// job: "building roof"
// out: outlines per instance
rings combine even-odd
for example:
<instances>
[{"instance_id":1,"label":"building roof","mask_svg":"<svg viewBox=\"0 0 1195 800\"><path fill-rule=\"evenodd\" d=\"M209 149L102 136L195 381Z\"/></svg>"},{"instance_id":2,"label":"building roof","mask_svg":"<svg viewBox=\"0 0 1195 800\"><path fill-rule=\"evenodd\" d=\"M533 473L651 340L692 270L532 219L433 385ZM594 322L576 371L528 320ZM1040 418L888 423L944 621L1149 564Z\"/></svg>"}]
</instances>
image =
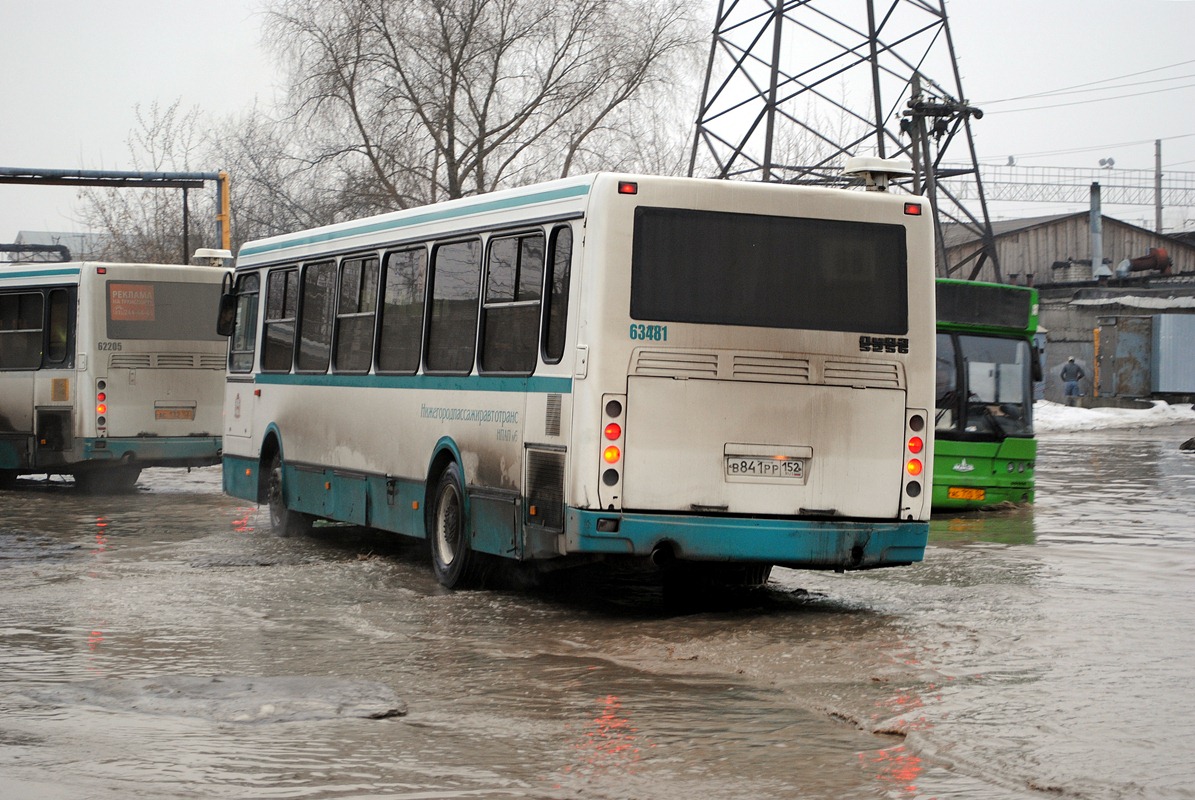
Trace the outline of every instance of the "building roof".
<instances>
[{"instance_id":1,"label":"building roof","mask_svg":"<svg viewBox=\"0 0 1195 800\"><path fill-rule=\"evenodd\" d=\"M69 250L73 260L83 260L94 257L103 247L107 238L104 234L84 232L61 232L20 230L17 235L14 244L27 245L65 245Z\"/></svg>"},{"instance_id":2,"label":"building roof","mask_svg":"<svg viewBox=\"0 0 1195 800\"><path fill-rule=\"evenodd\" d=\"M1059 222L1078 218L1087 220L1090 212L1084 211L1036 217L992 221L991 225L993 236L998 238L1031 229L1049 226ZM960 224L951 224L942 226L943 245L947 249L980 241L973 227ZM1179 237L1163 234L1102 214L1102 220L1105 225L1110 224L1133 229L1148 237L1164 239L1188 247L1193 243Z\"/></svg>"}]
</instances>

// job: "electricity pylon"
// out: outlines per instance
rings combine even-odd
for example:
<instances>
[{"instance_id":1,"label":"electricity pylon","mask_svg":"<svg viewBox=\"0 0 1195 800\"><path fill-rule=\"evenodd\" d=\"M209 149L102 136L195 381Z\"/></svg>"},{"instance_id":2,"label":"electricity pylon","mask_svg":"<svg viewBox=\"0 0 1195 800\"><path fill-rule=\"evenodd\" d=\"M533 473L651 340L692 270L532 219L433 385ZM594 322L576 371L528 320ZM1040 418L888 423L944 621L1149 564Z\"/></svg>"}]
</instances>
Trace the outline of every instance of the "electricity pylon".
<instances>
[{"instance_id":1,"label":"electricity pylon","mask_svg":"<svg viewBox=\"0 0 1195 800\"><path fill-rule=\"evenodd\" d=\"M689 168L689 175L796 183L842 184L841 167L848 156L908 157L915 173L897 186L929 197L936 212L939 275L1001 280L971 132L971 121L983 115L965 100L943 0L719 0ZM948 265L941 233L947 228L979 243L971 253ZM959 203L960 184L975 201L975 212ZM947 152L964 167L943 167Z\"/></svg>"}]
</instances>

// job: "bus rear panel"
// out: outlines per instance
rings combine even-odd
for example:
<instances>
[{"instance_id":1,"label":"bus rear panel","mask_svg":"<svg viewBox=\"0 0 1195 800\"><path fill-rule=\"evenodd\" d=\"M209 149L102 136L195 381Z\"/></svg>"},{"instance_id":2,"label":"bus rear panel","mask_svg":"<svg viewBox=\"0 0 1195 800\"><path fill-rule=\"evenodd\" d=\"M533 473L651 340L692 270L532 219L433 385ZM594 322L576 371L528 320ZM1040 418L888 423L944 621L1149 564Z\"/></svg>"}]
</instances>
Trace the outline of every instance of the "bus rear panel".
<instances>
[{"instance_id":1,"label":"bus rear panel","mask_svg":"<svg viewBox=\"0 0 1195 800\"><path fill-rule=\"evenodd\" d=\"M0 469L9 480L19 474L73 474L78 482L96 488L128 488L143 468L204 466L219 463L221 454L222 392L225 342L216 333L213 321L225 270L181 265L68 263L42 266L16 265L0 273L0 319L8 308L40 306L41 314L28 314L22 338L26 346L17 358L9 348L3 361L2 428L0 432Z\"/></svg>"}]
</instances>

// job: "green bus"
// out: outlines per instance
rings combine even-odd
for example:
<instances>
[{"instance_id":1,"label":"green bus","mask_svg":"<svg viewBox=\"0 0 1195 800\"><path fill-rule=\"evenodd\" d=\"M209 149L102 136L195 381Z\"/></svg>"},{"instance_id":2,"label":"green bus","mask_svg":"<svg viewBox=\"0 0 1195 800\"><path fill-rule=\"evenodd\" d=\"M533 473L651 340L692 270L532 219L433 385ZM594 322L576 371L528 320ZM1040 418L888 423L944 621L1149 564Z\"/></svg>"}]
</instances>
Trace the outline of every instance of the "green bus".
<instances>
[{"instance_id":1,"label":"green bus","mask_svg":"<svg viewBox=\"0 0 1195 800\"><path fill-rule=\"evenodd\" d=\"M1042 379L1041 365L1034 339L1038 326L1038 296L1036 288L961 280L937 279L937 345L934 473L932 502L933 510L954 510L987 507L1004 503L1031 503L1034 498L1036 444L1032 421L1033 383Z\"/></svg>"}]
</instances>

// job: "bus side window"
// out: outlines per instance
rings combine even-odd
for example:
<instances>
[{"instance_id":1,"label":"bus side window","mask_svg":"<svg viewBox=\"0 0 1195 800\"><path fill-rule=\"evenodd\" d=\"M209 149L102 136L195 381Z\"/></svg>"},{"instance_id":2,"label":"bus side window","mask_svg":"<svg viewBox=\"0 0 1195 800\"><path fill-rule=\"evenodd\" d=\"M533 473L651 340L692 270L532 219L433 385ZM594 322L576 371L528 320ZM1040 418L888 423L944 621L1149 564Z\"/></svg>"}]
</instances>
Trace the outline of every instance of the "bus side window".
<instances>
[{"instance_id":1,"label":"bus side window","mask_svg":"<svg viewBox=\"0 0 1195 800\"><path fill-rule=\"evenodd\" d=\"M234 328L231 336L229 364L230 371L240 373L250 372L253 367L256 343L260 277L256 274L245 274L238 279L235 290L236 306Z\"/></svg>"},{"instance_id":2,"label":"bus side window","mask_svg":"<svg viewBox=\"0 0 1195 800\"><path fill-rule=\"evenodd\" d=\"M385 278L377 358L377 369L384 372L413 374L419 367L423 326L427 258L425 248L420 247L387 254L385 264Z\"/></svg>"},{"instance_id":3,"label":"bus side window","mask_svg":"<svg viewBox=\"0 0 1195 800\"><path fill-rule=\"evenodd\" d=\"M35 370L40 367L42 359L43 323L43 296L41 292L0 294L0 369L21 370Z\"/></svg>"},{"instance_id":4,"label":"bus side window","mask_svg":"<svg viewBox=\"0 0 1195 800\"><path fill-rule=\"evenodd\" d=\"M372 358L378 283L378 258L345 259L341 266L339 298L336 319L334 370L340 372L368 373Z\"/></svg>"},{"instance_id":5,"label":"bus side window","mask_svg":"<svg viewBox=\"0 0 1195 800\"><path fill-rule=\"evenodd\" d=\"M428 321L425 364L429 371L461 373L467 374L472 370L477 334L481 242L477 239L437 246L433 252L431 275L431 307Z\"/></svg>"},{"instance_id":6,"label":"bus side window","mask_svg":"<svg viewBox=\"0 0 1195 800\"><path fill-rule=\"evenodd\" d=\"M334 262L329 261L307 265L303 271L298 338L297 371L310 372L327 372L330 359L336 271Z\"/></svg>"},{"instance_id":7,"label":"bus side window","mask_svg":"<svg viewBox=\"0 0 1195 800\"><path fill-rule=\"evenodd\" d=\"M955 349L953 337L947 333L936 333L936 407L935 418L936 428L942 430L951 430L957 426L959 398Z\"/></svg>"},{"instance_id":8,"label":"bus side window","mask_svg":"<svg viewBox=\"0 0 1195 800\"><path fill-rule=\"evenodd\" d=\"M535 368L544 266L544 235L537 233L491 239L487 262L486 297L483 309L480 369L485 372L530 374Z\"/></svg>"},{"instance_id":9,"label":"bus side window","mask_svg":"<svg viewBox=\"0 0 1195 800\"><path fill-rule=\"evenodd\" d=\"M267 292L261 365L262 371L289 372L292 366L298 291L298 271L294 268L270 271L267 278Z\"/></svg>"},{"instance_id":10,"label":"bus side window","mask_svg":"<svg viewBox=\"0 0 1195 800\"><path fill-rule=\"evenodd\" d=\"M543 359L545 363L558 363L563 356L565 332L567 319L572 251L572 234L569 225L556 226L552 233L547 261L548 271L546 278L546 307L544 316Z\"/></svg>"},{"instance_id":11,"label":"bus side window","mask_svg":"<svg viewBox=\"0 0 1195 800\"><path fill-rule=\"evenodd\" d=\"M49 292L49 297L47 321L48 337L44 366L68 367L72 364L70 356L73 350L73 314L74 306L70 292L65 289L54 289Z\"/></svg>"}]
</instances>

